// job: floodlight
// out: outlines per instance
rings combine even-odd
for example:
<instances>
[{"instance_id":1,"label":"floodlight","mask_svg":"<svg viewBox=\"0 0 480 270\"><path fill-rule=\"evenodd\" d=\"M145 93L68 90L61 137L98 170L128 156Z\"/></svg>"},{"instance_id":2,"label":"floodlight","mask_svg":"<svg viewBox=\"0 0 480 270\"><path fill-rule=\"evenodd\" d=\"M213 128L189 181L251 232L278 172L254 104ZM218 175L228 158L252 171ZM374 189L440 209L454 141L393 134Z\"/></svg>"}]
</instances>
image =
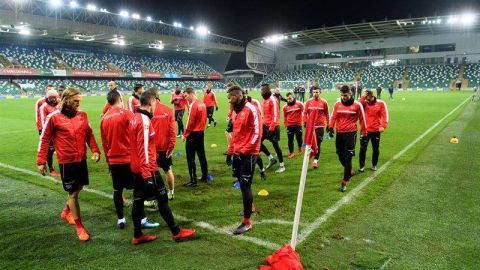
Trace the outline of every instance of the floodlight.
<instances>
[{"instance_id":1,"label":"floodlight","mask_svg":"<svg viewBox=\"0 0 480 270\"><path fill-rule=\"evenodd\" d=\"M182 26L182 24L178 22L174 22L173 25L174 27L181 28Z\"/></svg>"},{"instance_id":2,"label":"floodlight","mask_svg":"<svg viewBox=\"0 0 480 270\"><path fill-rule=\"evenodd\" d=\"M129 12L125 10L121 10L123 11L120 11L119 15L122 17L127 18L129 17Z\"/></svg>"},{"instance_id":3,"label":"floodlight","mask_svg":"<svg viewBox=\"0 0 480 270\"><path fill-rule=\"evenodd\" d=\"M70 7L73 8L77 8L78 7L78 3L75 1L71 1L70 3Z\"/></svg>"},{"instance_id":4,"label":"floodlight","mask_svg":"<svg viewBox=\"0 0 480 270\"><path fill-rule=\"evenodd\" d=\"M63 4L62 0L50 0L50 5L55 8L59 7Z\"/></svg>"},{"instance_id":5,"label":"floodlight","mask_svg":"<svg viewBox=\"0 0 480 270\"><path fill-rule=\"evenodd\" d=\"M26 29L21 29L18 33L18 34L27 36L30 35L31 35L31 33L30 29L24 28Z\"/></svg>"},{"instance_id":6,"label":"floodlight","mask_svg":"<svg viewBox=\"0 0 480 270\"><path fill-rule=\"evenodd\" d=\"M265 42L268 43L277 43L286 38L284 36L279 34L274 34L276 35L272 35L265 38Z\"/></svg>"},{"instance_id":7,"label":"floodlight","mask_svg":"<svg viewBox=\"0 0 480 270\"><path fill-rule=\"evenodd\" d=\"M189 29L193 31L194 29L193 25L192 27L191 25Z\"/></svg>"},{"instance_id":8,"label":"floodlight","mask_svg":"<svg viewBox=\"0 0 480 270\"><path fill-rule=\"evenodd\" d=\"M437 19L436 23L439 24L443 21L441 19Z\"/></svg>"},{"instance_id":9,"label":"floodlight","mask_svg":"<svg viewBox=\"0 0 480 270\"><path fill-rule=\"evenodd\" d=\"M454 24L458 22L458 17L456 16L451 16L447 19L447 23L450 24Z\"/></svg>"},{"instance_id":10,"label":"floodlight","mask_svg":"<svg viewBox=\"0 0 480 270\"><path fill-rule=\"evenodd\" d=\"M150 22L151 20L152 22L152 19L149 15L148 17L147 15L146 20Z\"/></svg>"},{"instance_id":11,"label":"floodlight","mask_svg":"<svg viewBox=\"0 0 480 270\"><path fill-rule=\"evenodd\" d=\"M90 11L97 11L97 9L96 5L92 4L87 4L86 9Z\"/></svg>"},{"instance_id":12,"label":"floodlight","mask_svg":"<svg viewBox=\"0 0 480 270\"><path fill-rule=\"evenodd\" d=\"M462 24L467 26L472 25L475 23L476 19L476 15L471 13L464 13L466 14L462 14L460 18L460 21Z\"/></svg>"},{"instance_id":13,"label":"floodlight","mask_svg":"<svg viewBox=\"0 0 480 270\"><path fill-rule=\"evenodd\" d=\"M206 36L208 33L208 29L206 26L202 25L199 25L201 26L197 26L195 30L196 30L197 33L201 36Z\"/></svg>"},{"instance_id":14,"label":"floodlight","mask_svg":"<svg viewBox=\"0 0 480 270\"><path fill-rule=\"evenodd\" d=\"M114 45L125 46L126 44L125 40L121 39L118 39L113 42Z\"/></svg>"},{"instance_id":15,"label":"floodlight","mask_svg":"<svg viewBox=\"0 0 480 270\"><path fill-rule=\"evenodd\" d=\"M108 13L108 10L104 8L102 8L101 7L100 12L107 13Z\"/></svg>"},{"instance_id":16,"label":"floodlight","mask_svg":"<svg viewBox=\"0 0 480 270\"><path fill-rule=\"evenodd\" d=\"M140 19L140 15L136 13L134 13L133 15L132 13L132 18L134 19L138 19L136 20Z\"/></svg>"}]
</instances>

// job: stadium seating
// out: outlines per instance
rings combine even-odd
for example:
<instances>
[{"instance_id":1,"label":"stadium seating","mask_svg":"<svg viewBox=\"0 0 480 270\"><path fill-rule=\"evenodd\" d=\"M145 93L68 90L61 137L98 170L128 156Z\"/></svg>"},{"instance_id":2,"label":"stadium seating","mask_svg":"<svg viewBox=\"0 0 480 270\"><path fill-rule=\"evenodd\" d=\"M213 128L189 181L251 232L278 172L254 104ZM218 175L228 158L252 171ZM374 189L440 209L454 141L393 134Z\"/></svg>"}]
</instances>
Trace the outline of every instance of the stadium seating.
<instances>
[{"instance_id":1,"label":"stadium seating","mask_svg":"<svg viewBox=\"0 0 480 270\"><path fill-rule=\"evenodd\" d=\"M226 81L231 81L239 85L243 88L250 88L254 87L254 83L253 78L242 78L238 77L240 78L233 78Z\"/></svg>"},{"instance_id":2,"label":"stadium seating","mask_svg":"<svg viewBox=\"0 0 480 270\"><path fill-rule=\"evenodd\" d=\"M34 68L39 69L54 69L56 66L56 57L52 56L48 49L40 48L34 48L15 46L8 46L4 47L0 47L0 55L4 55L8 60L14 64L18 62L21 66Z\"/></svg>"},{"instance_id":3,"label":"stadium seating","mask_svg":"<svg viewBox=\"0 0 480 270\"><path fill-rule=\"evenodd\" d=\"M187 74L204 75L211 73L219 73L201 61L197 60L179 59L174 59L164 58L153 56L145 56L140 59L141 64L147 69L151 71L167 73Z\"/></svg>"},{"instance_id":4,"label":"stadium seating","mask_svg":"<svg viewBox=\"0 0 480 270\"><path fill-rule=\"evenodd\" d=\"M405 67L379 67L375 68L371 67L373 68L368 68L364 69L360 76L360 81L363 87L375 89L379 86L386 88L391 85L397 80L403 79L402 78Z\"/></svg>"},{"instance_id":5,"label":"stadium seating","mask_svg":"<svg viewBox=\"0 0 480 270\"><path fill-rule=\"evenodd\" d=\"M130 56L126 55L106 54L98 54L98 58L102 61L108 64L112 64L116 66L118 69L129 72L136 72L141 71L141 64L138 60L137 58Z\"/></svg>"},{"instance_id":6,"label":"stadium seating","mask_svg":"<svg viewBox=\"0 0 480 270\"><path fill-rule=\"evenodd\" d=\"M38 94L42 95L45 93L45 89L47 85L52 84L57 88L61 85L63 85L68 86L69 82L67 81L63 82L59 80L43 80L35 79L37 80L29 79L18 79L20 80L15 80L13 81L19 85L20 85L21 89L26 92L30 94Z\"/></svg>"},{"instance_id":7,"label":"stadium seating","mask_svg":"<svg viewBox=\"0 0 480 270\"><path fill-rule=\"evenodd\" d=\"M478 86L478 85L480 82L480 64L470 64L465 67L464 79L468 80L468 86L472 88Z\"/></svg>"},{"instance_id":8,"label":"stadium seating","mask_svg":"<svg viewBox=\"0 0 480 270\"><path fill-rule=\"evenodd\" d=\"M22 91L18 88L16 87L8 81L6 80L0 80L0 95L17 95L22 94Z\"/></svg>"},{"instance_id":9,"label":"stadium seating","mask_svg":"<svg viewBox=\"0 0 480 270\"><path fill-rule=\"evenodd\" d=\"M73 69L80 70L89 70L104 71L109 70L107 66L106 62L100 60L95 54L86 52L79 52L59 50L58 52L61 56L67 65Z\"/></svg>"},{"instance_id":10,"label":"stadium seating","mask_svg":"<svg viewBox=\"0 0 480 270\"><path fill-rule=\"evenodd\" d=\"M259 84L259 85L267 83L270 84L276 84L280 81L305 81L316 80L318 77L318 70L314 69L305 69L305 70L283 71L274 71L265 77ZM285 90L289 90L291 89L287 89Z\"/></svg>"},{"instance_id":11,"label":"stadium seating","mask_svg":"<svg viewBox=\"0 0 480 270\"><path fill-rule=\"evenodd\" d=\"M457 79L459 72L459 65L428 65L424 66L411 66L409 73L409 81L410 79L409 88L426 88L441 87L439 88L449 87L451 80Z\"/></svg>"},{"instance_id":12,"label":"stadium seating","mask_svg":"<svg viewBox=\"0 0 480 270\"><path fill-rule=\"evenodd\" d=\"M323 69L319 75L318 80L318 86L323 89L330 89L337 83L341 83L352 82L355 78L356 69L351 69L341 68L339 69Z\"/></svg>"}]
</instances>

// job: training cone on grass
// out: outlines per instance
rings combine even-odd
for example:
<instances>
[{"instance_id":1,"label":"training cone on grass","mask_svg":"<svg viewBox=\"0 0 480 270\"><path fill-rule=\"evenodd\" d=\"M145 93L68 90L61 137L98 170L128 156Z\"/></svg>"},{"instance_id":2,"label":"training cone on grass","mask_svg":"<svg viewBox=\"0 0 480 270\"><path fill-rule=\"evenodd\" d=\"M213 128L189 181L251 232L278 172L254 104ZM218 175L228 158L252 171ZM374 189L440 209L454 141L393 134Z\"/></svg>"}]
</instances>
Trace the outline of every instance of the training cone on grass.
<instances>
[{"instance_id":1,"label":"training cone on grass","mask_svg":"<svg viewBox=\"0 0 480 270\"><path fill-rule=\"evenodd\" d=\"M269 192L265 189L261 189L258 194L259 196L263 196L264 197L269 195Z\"/></svg>"},{"instance_id":2,"label":"training cone on grass","mask_svg":"<svg viewBox=\"0 0 480 270\"><path fill-rule=\"evenodd\" d=\"M182 154L182 153L177 151L175 154L176 157L180 157Z\"/></svg>"},{"instance_id":3,"label":"training cone on grass","mask_svg":"<svg viewBox=\"0 0 480 270\"><path fill-rule=\"evenodd\" d=\"M285 245L271 255L267 256L266 260L269 265L261 265L259 270L303 270L303 267L300 261L300 256L289 244L285 244Z\"/></svg>"},{"instance_id":4,"label":"training cone on grass","mask_svg":"<svg viewBox=\"0 0 480 270\"><path fill-rule=\"evenodd\" d=\"M211 148L217 148L218 147L217 144L211 144Z\"/></svg>"},{"instance_id":5,"label":"training cone on grass","mask_svg":"<svg viewBox=\"0 0 480 270\"><path fill-rule=\"evenodd\" d=\"M453 144L458 144L459 142L458 138L456 136L452 136L451 140L450 138L450 143Z\"/></svg>"}]
</instances>

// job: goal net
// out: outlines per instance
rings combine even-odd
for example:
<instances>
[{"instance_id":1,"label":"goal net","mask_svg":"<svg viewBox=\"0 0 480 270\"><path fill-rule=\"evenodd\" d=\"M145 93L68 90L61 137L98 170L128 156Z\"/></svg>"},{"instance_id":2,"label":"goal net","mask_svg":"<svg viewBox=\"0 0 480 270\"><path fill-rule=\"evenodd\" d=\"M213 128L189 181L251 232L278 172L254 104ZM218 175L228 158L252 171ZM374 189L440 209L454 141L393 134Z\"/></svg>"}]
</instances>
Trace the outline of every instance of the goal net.
<instances>
[{"instance_id":1,"label":"goal net","mask_svg":"<svg viewBox=\"0 0 480 270\"><path fill-rule=\"evenodd\" d=\"M302 87L306 89L308 92L308 90L310 86L310 82L308 81L279 81L278 84L278 86L282 92L294 91L295 87Z\"/></svg>"}]
</instances>

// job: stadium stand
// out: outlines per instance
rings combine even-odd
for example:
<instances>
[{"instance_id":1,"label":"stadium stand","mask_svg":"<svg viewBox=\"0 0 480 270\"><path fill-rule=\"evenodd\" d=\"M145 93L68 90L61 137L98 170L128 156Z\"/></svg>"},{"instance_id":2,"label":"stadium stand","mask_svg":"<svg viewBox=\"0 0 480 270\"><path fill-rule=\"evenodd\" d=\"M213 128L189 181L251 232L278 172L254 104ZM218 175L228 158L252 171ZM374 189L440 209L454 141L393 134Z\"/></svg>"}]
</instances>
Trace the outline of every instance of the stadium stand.
<instances>
[{"instance_id":1,"label":"stadium stand","mask_svg":"<svg viewBox=\"0 0 480 270\"><path fill-rule=\"evenodd\" d=\"M20 89L11 83L7 80L0 80L0 95L15 95L22 94L21 89Z\"/></svg>"},{"instance_id":2,"label":"stadium stand","mask_svg":"<svg viewBox=\"0 0 480 270\"><path fill-rule=\"evenodd\" d=\"M467 80L468 80L468 86L473 88L474 87L478 86L479 82L480 84L480 78L479 80L480 74L480 64L470 64L465 66L464 78Z\"/></svg>"},{"instance_id":3,"label":"stadium stand","mask_svg":"<svg viewBox=\"0 0 480 270\"><path fill-rule=\"evenodd\" d=\"M164 58L152 56L145 56L140 59L140 61L145 68L151 71L169 73L187 74L204 75L210 73L219 73L199 60L179 59L174 59Z\"/></svg>"},{"instance_id":4,"label":"stadium stand","mask_svg":"<svg viewBox=\"0 0 480 270\"><path fill-rule=\"evenodd\" d=\"M409 71L409 78L410 82L408 87L415 88L424 88L441 87L439 88L449 87L452 80L456 79L458 77L460 66L458 65L434 65L430 66L426 65L427 66L412 66Z\"/></svg>"},{"instance_id":5,"label":"stadium stand","mask_svg":"<svg viewBox=\"0 0 480 270\"><path fill-rule=\"evenodd\" d=\"M318 80L318 86L323 89L330 89L335 83L339 83L350 82L354 80L357 70L355 69L351 69L342 68L338 69L323 69L319 75Z\"/></svg>"},{"instance_id":6,"label":"stadium stand","mask_svg":"<svg viewBox=\"0 0 480 270\"><path fill-rule=\"evenodd\" d=\"M4 56L15 66L19 65L24 67L28 67L40 69L54 69L56 66L56 58L50 53L48 49L42 48L33 48L17 46L2 46L0 49L0 55Z\"/></svg>"},{"instance_id":7,"label":"stadium stand","mask_svg":"<svg viewBox=\"0 0 480 270\"><path fill-rule=\"evenodd\" d=\"M14 84L15 82L25 93L32 94L38 94L43 95L45 91L46 86L50 84L52 84L57 88L61 85L69 86L70 83L67 81L63 82L59 80L47 80L41 79L43 80L36 79L38 80L28 79L20 79L18 80L14 80Z\"/></svg>"},{"instance_id":8,"label":"stadium stand","mask_svg":"<svg viewBox=\"0 0 480 270\"><path fill-rule=\"evenodd\" d=\"M130 72L134 72L141 71L141 63L136 59L138 58L126 55L120 55L112 54L106 53L108 54L98 54L98 58L102 61L108 65L112 65L116 67L116 69Z\"/></svg>"},{"instance_id":9,"label":"stadium stand","mask_svg":"<svg viewBox=\"0 0 480 270\"><path fill-rule=\"evenodd\" d=\"M405 70L405 67L373 67L364 69L360 76L360 81L363 87L370 88L376 88L379 86L386 88L391 85L397 80L402 79L403 74Z\"/></svg>"},{"instance_id":10,"label":"stadium stand","mask_svg":"<svg viewBox=\"0 0 480 270\"><path fill-rule=\"evenodd\" d=\"M253 88L255 86L253 78L234 78L236 79L232 79L231 81L239 85L244 88Z\"/></svg>"},{"instance_id":11,"label":"stadium stand","mask_svg":"<svg viewBox=\"0 0 480 270\"><path fill-rule=\"evenodd\" d=\"M75 51L58 50L58 52L67 65L73 69L82 70L91 70L104 71L109 70L107 64L99 59L95 54L87 52Z\"/></svg>"},{"instance_id":12,"label":"stadium stand","mask_svg":"<svg viewBox=\"0 0 480 270\"><path fill-rule=\"evenodd\" d=\"M305 70L285 71L274 71L265 77L259 84L259 85L267 83L270 84L276 84L280 81L307 81L314 80L318 78L318 70L314 69L303 69Z\"/></svg>"}]
</instances>

